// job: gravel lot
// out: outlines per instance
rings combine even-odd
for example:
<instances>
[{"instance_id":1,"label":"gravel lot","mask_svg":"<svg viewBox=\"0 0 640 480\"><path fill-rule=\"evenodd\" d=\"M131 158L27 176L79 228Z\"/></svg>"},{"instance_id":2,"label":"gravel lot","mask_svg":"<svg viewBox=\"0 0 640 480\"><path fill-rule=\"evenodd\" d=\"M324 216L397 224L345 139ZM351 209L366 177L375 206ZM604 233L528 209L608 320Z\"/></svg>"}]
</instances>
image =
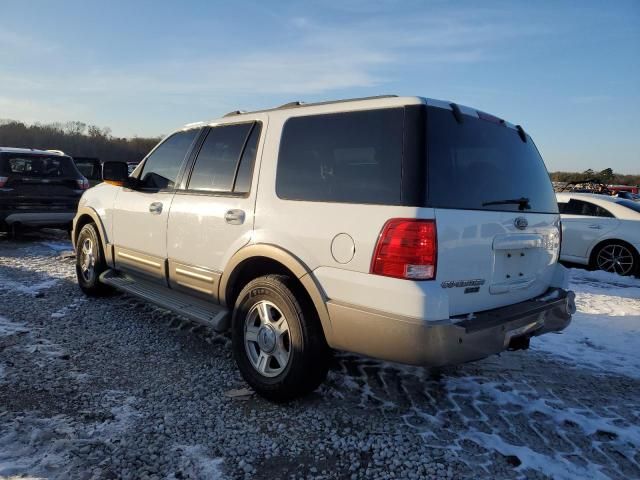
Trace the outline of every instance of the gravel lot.
<instances>
[{"instance_id":1,"label":"gravel lot","mask_svg":"<svg viewBox=\"0 0 640 480\"><path fill-rule=\"evenodd\" d=\"M97 300L84 298L75 283L74 260L63 253L71 247L61 233L49 232L12 241L0 236L0 479L24 476L55 479L80 478L259 478L640 478L640 372L575 361L563 349L562 336L552 336L559 352L535 347L545 339L535 340L532 351L512 352L462 367L434 370L401 366L345 354L336 354L327 383L311 396L287 405L275 405L249 393L231 358L230 340L123 294ZM607 302L622 298L640 324L640 288L625 283ZM578 335L576 342L585 359L592 349L602 357L604 348ZM639 324L626 338L640 351ZM628 367L634 359L612 354L611 363ZM596 318L613 318L616 312ZM577 320L570 328L581 328Z\"/></svg>"}]
</instances>

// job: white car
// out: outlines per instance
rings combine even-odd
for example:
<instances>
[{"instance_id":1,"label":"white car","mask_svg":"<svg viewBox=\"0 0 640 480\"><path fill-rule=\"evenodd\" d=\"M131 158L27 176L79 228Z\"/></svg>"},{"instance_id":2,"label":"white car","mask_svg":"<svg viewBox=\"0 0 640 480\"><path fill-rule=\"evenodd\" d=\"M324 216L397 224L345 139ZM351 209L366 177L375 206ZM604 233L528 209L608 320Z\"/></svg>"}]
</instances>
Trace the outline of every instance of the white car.
<instances>
[{"instance_id":1,"label":"white car","mask_svg":"<svg viewBox=\"0 0 640 480\"><path fill-rule=\"evenodd\" d=\"M126 164L106 161L103 171L104 183L91 189L82 198L74 224L78 282L83 291L94 296L110 285L223 331L231 328L233 356L246 381L259 393L273 400L285 400L314 390L326 376L328 349L346 350L391 361L436 366L476 360L508 349L528 348L529 337L566 328L575 309L565 268L558 264L560 237L558 208L548 173L532 140L521 127L468 107L417 97L388 96L311 104L294 103L264 111L231 113L213 122L188 125L165 138L128 177Z\"/></svg>"},{"instance_id":2,"label":"white car","mask_svg":"<svg viewBox=\"0 0 640 480\"><path fill-rule=\"evenodd\" d=\"M581 193L558 193L557 198L562 221L562 233L561 260L581 264L622 275L640 274L640 203L625 199L605 195Z\"/></svg>"}]
</instances>

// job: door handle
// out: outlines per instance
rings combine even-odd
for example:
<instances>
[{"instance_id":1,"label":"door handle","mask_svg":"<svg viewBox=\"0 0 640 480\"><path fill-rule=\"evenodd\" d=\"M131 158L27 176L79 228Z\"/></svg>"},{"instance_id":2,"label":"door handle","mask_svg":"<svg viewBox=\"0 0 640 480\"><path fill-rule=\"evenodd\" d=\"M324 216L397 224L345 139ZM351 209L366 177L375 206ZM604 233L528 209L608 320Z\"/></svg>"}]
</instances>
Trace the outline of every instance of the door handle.
<instances>
[{"instance_id":1,"label":"door handle","mask_svg":"<svg viewBox=\"0 0 640 480\"><path fill-rule=\"evenodd\" d=\"M163 208L163 204L160 202L154 202L149 205L149 212L153 214L159 214L161 213Z\"/></svg>"},{"instance_id":2,"label":"door handle","mask_svg":"<svg viewBox=\"0 0 640 480\"><path fill-rule=\"evenodd\" d=\"M600 229L603 227L600 225L596 224L593 224L589 225L589 228L592 229Z\"/></svg>"},{"instance_id":3,"label":"door handle","mask_svg":"<svg viewBox=\"0 0 640 480\"><path fill-rule=\"evenodd\" d=\"M226 212L224 216L226 223L234 225L240 225L244 223L245 217L245 211L237 209L233 209Z\"/></svg>"}]
</instances>

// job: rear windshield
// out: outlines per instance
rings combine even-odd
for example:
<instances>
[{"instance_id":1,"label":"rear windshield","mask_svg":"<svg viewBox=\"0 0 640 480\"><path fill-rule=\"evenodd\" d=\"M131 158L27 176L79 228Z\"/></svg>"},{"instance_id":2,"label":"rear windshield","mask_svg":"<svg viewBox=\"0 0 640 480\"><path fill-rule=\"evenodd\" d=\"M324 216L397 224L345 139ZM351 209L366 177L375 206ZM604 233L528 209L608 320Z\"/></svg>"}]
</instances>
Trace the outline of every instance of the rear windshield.
<instances>
[{"instance_id":1,"label":"rear windshield","mask_svg":"<svg viewBox=\"0 0 640 480\"><path fill-rule=\"evenodd\" d=\"M537 149L529 137L525 144L514 129L486 120L463 115L463 123L459 124L450 110L430 107L427 115L428 169L428 205L439 208L547 213L558 213L556 198L546 169ZM518 201L526 198L528 202Z\"/></svg>"},{"instance_id":2,"label":"rear windshield","mask_svg":"<svg viewBox=\"0 0 640 480\"><path fill-rule=\"evenodd\" d=\"M77 178L79 174L71 158L59 156L24 155L16 154L3 154L0 158L0 172L4 176L24 176L35 177L58 178L68 177Z\"/></svg>"},{"instance_id":3,"label":"rear windshield","mask_svg":"<svg viewBox=\"0 0 640 480\"><path fill-rule=\"evenodd\" d=\"M75 158L74 161L76 167L83 176L90 180L101 180L101 166L100 162L96 160L86 159L81 159Z\"/></svg>"}]
</instances>

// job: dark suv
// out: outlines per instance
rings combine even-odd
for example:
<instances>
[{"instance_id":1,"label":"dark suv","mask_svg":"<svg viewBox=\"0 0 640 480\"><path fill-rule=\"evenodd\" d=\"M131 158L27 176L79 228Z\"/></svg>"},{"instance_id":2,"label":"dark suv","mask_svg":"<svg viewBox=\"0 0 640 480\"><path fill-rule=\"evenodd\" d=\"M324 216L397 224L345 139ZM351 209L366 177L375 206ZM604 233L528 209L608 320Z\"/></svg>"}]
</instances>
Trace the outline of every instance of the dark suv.
<instances>
[{"instance_id":1,"label":"dark suv","mask_svg":"<svg viewBox=\"0 0 640 480\"><path fill-rule=\"evenodd\" d=\"M0 147L0 231L15 233L23 227L51 227L70 228L81 195L89 186L89 182L78 170L70 156L58 151Z\"/></svg>"}]
</instances>

